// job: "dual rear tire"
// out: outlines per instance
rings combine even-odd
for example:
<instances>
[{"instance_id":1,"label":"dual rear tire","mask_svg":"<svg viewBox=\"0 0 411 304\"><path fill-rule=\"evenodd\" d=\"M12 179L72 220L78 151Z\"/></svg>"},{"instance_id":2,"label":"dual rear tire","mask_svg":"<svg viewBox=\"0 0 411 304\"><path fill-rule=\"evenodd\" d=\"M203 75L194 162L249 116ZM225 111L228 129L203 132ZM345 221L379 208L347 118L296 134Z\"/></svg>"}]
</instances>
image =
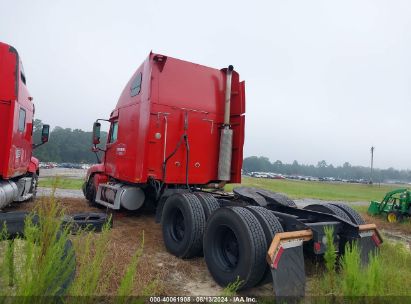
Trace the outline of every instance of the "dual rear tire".
<instances>
[{"instance_id":1,"label":"dual rear tire","mask_svg":"<svg viewBox=\"0 0 411 304\"><path fill-rule=\"evenodd\" d=\"M162 214L162 227L164 242L167 250L175 256L183 258L190 258L203 254L210 274L219 285L224 286L239 280L239 289L249 288L270 281L270 273L266 259L267 250L275 234L284 230L275 215L265 208L252 206L242 207L220 207L217 201L212 195L205 193L184 193L171 195L165 203Z\"/></svg>"},{"instance_id":2,"label":"dual rear tire","mask_svg":"<svg viewBox=\"0 0 411 304\"><path fill-rule=\"evenodd\" d=\"M240 280L240 289L252 287L259 283L264 274L267 264L265 260L267 249L267 244L263 230L258 220L249 209L241 207L228 207L222 208L215 212L208 222L204 238L204 256L209 272L217 283L222 286L226 286L231 283Z\"/></svg>"},{"instance_id":3,"label":"dual rear tire","mask_svg":"<svg viewBox=\"0 0 411 304\"><path fill-rule=\"evenodd\" d=\"M167 250L174 255L181 258L190 258L202 255L203 251L203 237L207 220L219 207L218 201L209 193L188 193L172 194L166 201L163 208L162 217L162 228L165 245Z\"/></svg>"},{"instance_id":4,"label":"dual rear tire","mask_svg":"<svg viewBox=\"0 0 411 304\"><path fill-rule=\"evenodd\" d=\"M202 237L204 233L206 220L202 205L197 197L190 193L183 193L181 194L175 194L169 197L165 203L162 215L162 229L164 241L167 250L174 255L181 258L190 258L200 255L202 250Z\"/></svg>"}]
</instances>

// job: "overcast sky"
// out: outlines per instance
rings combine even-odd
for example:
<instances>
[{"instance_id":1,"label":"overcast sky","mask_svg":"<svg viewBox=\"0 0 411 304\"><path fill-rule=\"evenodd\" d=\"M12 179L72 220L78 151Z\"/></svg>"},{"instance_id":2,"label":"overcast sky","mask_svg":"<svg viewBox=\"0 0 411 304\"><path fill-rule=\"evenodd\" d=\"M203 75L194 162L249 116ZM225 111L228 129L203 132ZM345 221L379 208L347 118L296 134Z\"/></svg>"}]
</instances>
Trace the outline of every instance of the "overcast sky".
<instances>
[{"instance_id":1,"label":"overcast sky","mask_svg":"<svg viewBox=\"0 0 411 304\"><path fill-rule=\"evenodd\" d=\"M247 100L245 156L260 155L285 162L316 163L321 159L338 166L347 161L355 165L369 165L370 147L376 145L375 162L377 167L411 168L410 156L411 94L411 1L346 0L342 1L195 1L73 1L22 1L0 0L0 40L14 46L20 53L25 69L29 88L36 104L36 117L52 125L90 130L95 119L108 117L128 79L151 50L171 56L217 68L233 64L246 83L246 96Z\"/></svg>"}]
</instances>

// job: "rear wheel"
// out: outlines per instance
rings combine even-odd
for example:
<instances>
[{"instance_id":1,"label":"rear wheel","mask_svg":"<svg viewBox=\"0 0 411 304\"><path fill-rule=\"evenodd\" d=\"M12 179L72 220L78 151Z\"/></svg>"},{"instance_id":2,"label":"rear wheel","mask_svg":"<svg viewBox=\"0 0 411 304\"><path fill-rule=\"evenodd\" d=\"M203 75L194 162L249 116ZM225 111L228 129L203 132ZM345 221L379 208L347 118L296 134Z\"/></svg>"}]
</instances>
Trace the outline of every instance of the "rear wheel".
<instances>
[{"instance_id":1,"label":"rear wheel","mask_svg":"<svg viewBox=\"0 0 411 304\"><path fill-rule=\"evenodd\" d=\"M199 200L203 208L206 220L210 217L213 212L219 208L220 208L220 205L216 198L209 193L200 192L196 192L198 193L194 193Z\"/></svg>"},{"instance_id":2,"label":"rear wheel","mask_svg":"<svg viewBox=\"0 0 411 304\"><path fill-rule=\"evenodd\" d=\"M403 217L402 214L397 211L389 211L387 215L387 221L390 223L394 223L402 221Z\"/></svg>"},{"instance_id":3,"label":"rear wheel","mask_svg":"<svg viewBox=\"0 0 411 304\"><path fill-rule=\"evenodd\" d=\"M265 252L267 252L276 233L284 232L281 224L276 216L271 212L264 207L256 206L247 206L246 208L251 211L258 220L261 225L263 229L266 240L267 248L266 246ZM270 268L268 264L266 264L266 268L264 276L261 280L257 285L262 285L267 283L272 280L271 272Z\"/></svg>"},{"instance_id":4,"label":"rear wheel","mask_svg":"<svg viewBox=\"0 0 411 304\"><path fill-rule=\"evenodd\" d=\"M202 240L205 228L206 220L202 205L199 200L194 194L188 193L171 195L165 202L162 215L162 229L164 242L167 250L174 255L183 258L189 258L200 255L202 252Z\"/></svg>"},{"instance_id":5,"label":"rear wheel","mask_svg":"<svg viewBox=\"0 0 411 304\"><path fill-rule=\"evenodd\" d=\"M353 223L359 225L365 224L366 222L358 212L349 206L346 205L341 203L333 203L332 205L336 206L345 212Z\"/></svg>"},{"instance_id":6,"label":"rear wheel","mask_svg":"<svg viewBox=\"0 0 411 304\"><path fill-rule=\"evenodd\" d=\"M231 283L240 280L240 289L252 287L261 281L267 266L265 259L267 251L267 245L263 229L257 218L253 214L250 210L242 207L224 207L215 211L210 218L208 222L204 237L204 256L209 272L217 283L222 286L226 286Z\"/></svg>"}]
</instances>

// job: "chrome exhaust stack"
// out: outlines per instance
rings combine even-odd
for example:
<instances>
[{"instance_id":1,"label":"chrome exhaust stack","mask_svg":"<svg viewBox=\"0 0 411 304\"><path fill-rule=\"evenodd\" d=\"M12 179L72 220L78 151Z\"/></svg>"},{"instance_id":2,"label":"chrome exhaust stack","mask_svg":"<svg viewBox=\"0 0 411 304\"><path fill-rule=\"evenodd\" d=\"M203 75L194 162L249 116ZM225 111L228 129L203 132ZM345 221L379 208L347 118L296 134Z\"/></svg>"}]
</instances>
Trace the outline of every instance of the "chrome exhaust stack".
<instances>
[{"instance_id":1,"label":"chrome exhaust stack","mask_svg":"<svg viewBox=\"0 0 411 304\"><path fill-rule=\"evenodd\" d=\"M232 74L234 68L230 64L226 72L226 82L225 101L224 122L223 127L221 131L220 142L219 158L218 169L218 179L221 181L229 181L231 178L231 169L232 151L233 131L230 127L230 118L231 96Z\"/></svg>"}]
</instances>

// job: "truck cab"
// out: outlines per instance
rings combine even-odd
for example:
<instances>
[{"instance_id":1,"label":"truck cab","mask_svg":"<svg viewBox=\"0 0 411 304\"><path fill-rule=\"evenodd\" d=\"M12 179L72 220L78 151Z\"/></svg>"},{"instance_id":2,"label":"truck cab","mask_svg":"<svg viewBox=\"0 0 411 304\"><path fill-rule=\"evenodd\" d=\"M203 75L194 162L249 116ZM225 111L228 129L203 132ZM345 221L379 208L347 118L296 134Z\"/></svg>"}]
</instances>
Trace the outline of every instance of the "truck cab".
<instances>
[{"instance_id":1,"label":"truck cab","mask_svg":"<svg viewBox=\"0 0 411 304\"><path fill-rule=\"evenodd\" d=\"M90 168L87 175L83 190L89 200L114 209L122 207L132 211L143 206L144 201L153 201L156 205L166 189L175 189L195 187L208 188L221 188L224 183L239 183L241 179L242 156L244 139L245 109L245 85L238 74L232 67L220 69L208 67L160 54L151 53L134 73L121 94L116 106L107 119L99 119L93 126L93 145L100 143L100 126L102 120L110 124L107 142L101 163ZM230 86L227 94L226 85L228 79ZM132 197L130 204L126 203L128 196ZM221 167L226 172L222 176Z\"/></svg>"},{"instance_id":2,"label":"truck cab","mask_svg":"<svg viewBox=\"0 0 411 304\"><path fill-rule=\"evenodd\" d=\"M33 100L28 90L26 77L21 59L16 49L10 45L0 42L0 209L13 201L24 201L34 196L39 170L39 161L32 156L32 151L37 145L33 145L32 139L33 131L33 118L35 111ZM49 131L49 126L44 124L42 132L42 144L48 141Z\"/></svg>"}]
</instances>

